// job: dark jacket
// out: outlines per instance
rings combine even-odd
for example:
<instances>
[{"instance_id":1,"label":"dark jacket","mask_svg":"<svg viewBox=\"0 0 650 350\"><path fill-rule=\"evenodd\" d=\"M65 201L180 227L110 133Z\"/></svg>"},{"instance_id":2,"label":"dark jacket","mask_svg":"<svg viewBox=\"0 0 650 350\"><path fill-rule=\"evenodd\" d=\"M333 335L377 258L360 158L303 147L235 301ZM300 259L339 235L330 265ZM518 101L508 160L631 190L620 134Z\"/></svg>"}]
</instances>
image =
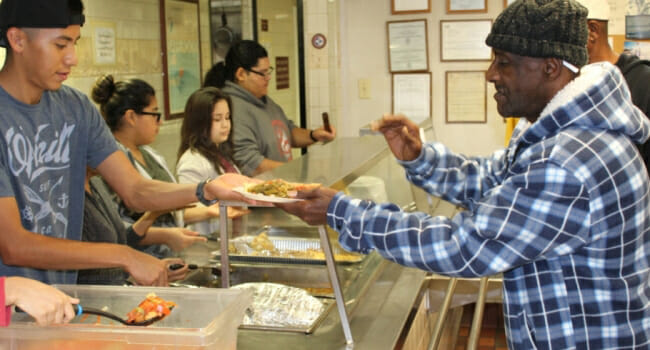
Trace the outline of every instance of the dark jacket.
<instances>
[{"instance_id":1,"label":"dark jacket","mask_svg":"<svg viewBox=\"0 0 650 350\"><path fill-rule=\"evenodd\" d=\"M622 54L616 63L616 65L622 72L629 87L633 103L648 116L650 113L650 61L646 60L641 60L638 56ZM642 156L647 169L650 175L650 140L645 143L637 145Z\"/></svg>"}]
</instances>

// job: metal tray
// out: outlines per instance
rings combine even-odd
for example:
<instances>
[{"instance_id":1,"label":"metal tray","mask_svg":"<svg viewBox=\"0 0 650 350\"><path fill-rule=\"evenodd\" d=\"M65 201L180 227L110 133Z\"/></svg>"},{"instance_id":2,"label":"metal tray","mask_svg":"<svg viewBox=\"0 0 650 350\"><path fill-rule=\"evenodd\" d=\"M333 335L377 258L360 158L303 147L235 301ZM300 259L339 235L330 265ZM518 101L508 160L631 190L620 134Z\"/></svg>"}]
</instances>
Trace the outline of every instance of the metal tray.
<instances>
[{"instance_id":1,"label":"metal tray","mask_svg":"<svg viewBox=\"0 0 650 350\"><path fill-rule=\"evenodd\" d=\"M319 298L324 305L323 310L319 316L319 317L314 320L311 325L304 327L281 326L259 325L247 325L241 324L238 329L247 329L269 331L276 331L285 332L300 333L311 334L322 322L329 313L335 304L335 300L328 298Z\"/></svg>"},{"instance_id":2,"label":"metal tray","mask_svg":"<svg viewBox=\"0 0 650 350\"><path fill-rule=\"evenodd\" d=\"M264 263L304 264L319 265L325 265L325 258L320 259L298 258L283 256L275 256L251 255L240 250L236 253L229 254L230 261ZM281 252L296 251L304 251L310 249L321 249L320 239L293 238L281 237L269 237L269 239L277 250ZM353 264L361 262L365 256L347 252L334 245L333 250L335 261L340 264ZM211 263L218 263L221 255L220 250L216 250L211 253L213 257ZM336 254L345 254L355 256L351 259L347 260L336 260ZM239 237L229 241L237 244L237 240L241 240L240 244L247 239L243 237ZM252 238L253 236L244 236Z\"/></svg>"}]
</instances>

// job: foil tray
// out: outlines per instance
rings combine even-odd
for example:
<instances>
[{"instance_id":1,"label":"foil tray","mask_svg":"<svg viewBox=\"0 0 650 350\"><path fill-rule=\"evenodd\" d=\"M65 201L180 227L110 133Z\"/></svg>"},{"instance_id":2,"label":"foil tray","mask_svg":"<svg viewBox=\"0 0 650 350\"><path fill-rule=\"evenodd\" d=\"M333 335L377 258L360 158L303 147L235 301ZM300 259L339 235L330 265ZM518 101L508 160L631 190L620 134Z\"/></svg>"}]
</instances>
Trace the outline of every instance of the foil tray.
<instances>
[{"instance_id":1,"label":"foil tray","mask_svg":"<svg viewBox=\"0 0 650 350\"><path fill-rule=\"evenodd\" d=\"M229 254L230 261L237 262L268 263L322 265L326 264L325 258L312 258L314 259L299 257L276 256L268 255L252 255L238 248L238 252ZM321 249L320 239L277 237L270 236L269 238L278 252L297 251L304 251L310 249ZM355 264L361 262L365 256L360 254L349 253L337 246L332 247L335 260L337 264ZM240 244L245 244L246 240L255 236L245 236L230 240L236 247ZM218 263L221 255L220 250L216 250L211 253L212 255L211 263ZM346 254L346 256L354 255L353 259L339 260L335 259L337 254Z\"/></svg>"},{"instance_id":2,"label":"foil tray","mask_svg":"<svg viewBox=\"0 0 650 350\"><path fill-rule=\"evenodd\" d=\"M310 334L314 332L322 322L329 313L335 304L335 300L328 298L318 298L324 304L323 310L319 316L311 324L305 327L283 326L257 325L247 325L241 324L238 329L247 329L269 331L289 332L294 333L299 333Z\"/></svg>"}]
</instances>

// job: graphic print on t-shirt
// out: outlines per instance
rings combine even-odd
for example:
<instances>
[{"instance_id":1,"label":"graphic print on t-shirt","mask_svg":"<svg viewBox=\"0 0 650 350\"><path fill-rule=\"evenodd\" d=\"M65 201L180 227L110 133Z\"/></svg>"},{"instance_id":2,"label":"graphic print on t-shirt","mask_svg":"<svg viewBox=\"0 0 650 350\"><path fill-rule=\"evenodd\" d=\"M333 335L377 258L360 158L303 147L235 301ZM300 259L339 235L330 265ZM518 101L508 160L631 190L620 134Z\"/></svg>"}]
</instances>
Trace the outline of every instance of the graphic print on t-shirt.
<instances>
[{"instance_id":1,"label":"graphic print on t-shirt","mask_svg":"<svg viewBox=\"0 0 650 350\"><path fill-rule=\"evenodd\" d=\"M70 137L76 125L64 124L60 130L53 130L50 124L39 125L31 140L28 132L24 132L21 127L17 129L10 127L4 135L7 146L8 166L13 176L19 179L21 192L15 195L20 209L22 223L28 230L50 236L63 237L67 231L68 220L63 213L69 204L69 196L66 192L66 186L61 184L67 181L63 176L58 174L70 168Z\"/></svg>"},{"instance_id":2,"label":"graphic print on t-shirt","mask_svg":"<svg viewBox=\"0 0 650 350\"><path fill-rule=\"evenodd\" d=\"M277 140L277 144L279 148L279 150L284 156L287 161L292 160L291 145L290 137L289 135L289 131L285 123L279 120L273 120L271 123Z\"/></svg>"}]
</instances>

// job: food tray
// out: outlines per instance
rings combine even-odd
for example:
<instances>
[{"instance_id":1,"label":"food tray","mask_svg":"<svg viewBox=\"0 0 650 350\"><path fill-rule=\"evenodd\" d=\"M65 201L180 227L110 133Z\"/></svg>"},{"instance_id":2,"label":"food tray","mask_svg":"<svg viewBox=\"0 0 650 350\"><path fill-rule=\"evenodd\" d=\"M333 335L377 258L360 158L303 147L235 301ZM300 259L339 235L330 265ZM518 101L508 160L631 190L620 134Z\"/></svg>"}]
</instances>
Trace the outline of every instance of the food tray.
<instances>
[{"instance_id":1,"label":"food tray","mask_svg":"<svg viewBox=\"0 0 650 350\"><path fill-rule=\"evenodd\" d=\"M301 257L300 258L283 256L251 255L238 248L238 253L229 253L230 261L264 263L306 264L319 265L325 265L325 257L312 259ZM291 238L283 237L267 237L273 244L277 251L281 253L291 251L304 251L310 249L321 249L320 239ZM362 261L365 256L347 252L336 246L332 246L335 262L341 264L354 264ZM244 236L230 240L236 247L247 244L246 242L252 240L253 236ZM218 263L221 255L220 250L212 251L213 263ZM347 260L337 260L337 254L346 254Z\"/></svg>"},{"instance_id":2,"label":"food tray","mask_svg":"<svg viewBox=\"0 0 650 350\"><path fill-rule=\"evenodd\" d=\"M318 298L323 304L323 310L318 318L316 318L312 324L308 326L304 327L281 326L257 325L250 325L240 324L239 329L261 330L264 331L275 331L296 333L300 333L309 334L313 333L326 317L335 305L335 300L330 298Z\"/></svg>"}]
</instances>

